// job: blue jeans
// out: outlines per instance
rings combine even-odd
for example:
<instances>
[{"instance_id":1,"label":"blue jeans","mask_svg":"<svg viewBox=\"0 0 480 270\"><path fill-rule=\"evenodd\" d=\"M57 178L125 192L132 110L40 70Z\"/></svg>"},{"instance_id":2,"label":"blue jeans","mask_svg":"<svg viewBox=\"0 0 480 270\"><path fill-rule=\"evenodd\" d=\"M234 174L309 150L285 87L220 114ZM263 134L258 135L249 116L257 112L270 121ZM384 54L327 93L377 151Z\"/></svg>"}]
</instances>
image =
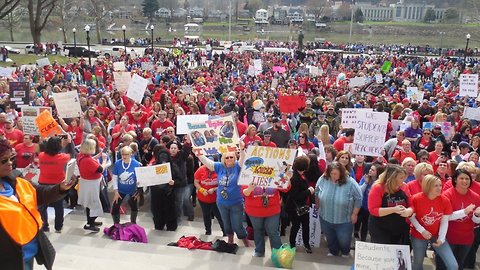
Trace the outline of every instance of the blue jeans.
<instances>
[{"instance_id":1,"label":"blue jeans","mask_svg":"<svg viewBox=\"0 0 480 270\"><path fill-rule=\"evenodd\" d=\"M55 230L60 230L63 228L64 218L63 198L59 200L50 204L51 205L42 205L38 207L43 223L42 229L49 229L48 216L47 208L50 206L54 208L55 212Z\"/></svg>"},{"instance_id":2,"label":"blue jeans","mask_svg":"<svg viewBox=\"0 0 480 270\"><path fill-rule=\"evenodd\" d=\"M348 223L334 224L324 220L320 216L321 229L325 235L327 240L329 252L334 255L338 256L340 251L342 255L348 255L350 252L350 248L353 230L353 223Z\"/></svg>"},{"instance_id":3,"label":"blue jeans","mask_svg":"<svg viewBox=\"0 0 480 270\"><path fill-rule=\"evenodd\" d=\"M271 248L275 248L278 249L281 245L281 240L279 230L280 214L276 215L267 217L257 217L249 216L254 230L255 253L256 252L261 254L265 254L265 231L268 234Z\"/></svg>"},{"instance_id":4,"label":"blue jeans","mask_svg":"<svg viewBox=\"0 0 480 270\"><path fill-rule=\"evenodd\" d=\"M224 225L225 232L227 235L231 234L236 233L239 239L243 239L247 237L247 234L242 222L243 220L243 203L238 203L240 204L228 205L216 204L220 212Z\"/></svg>"},{"instance_id":5,"label":"blue jeans","mask_svg":"<svg viewBox=\"0 0 480 270\"><path fill-rule=\"evenodd\" d=\"M190 200L191 191L188 186L184 186L186 187L176 187L174 188L176 208L177 214L177 219L178 223L180 223L183 212L184 206L185 208L185 215L189 217L193 217L194 213L193 212L193 207Z\"/></svg>"},{"instance_id":6,"label":"blue jeans","mask_svg":"<svg viewBox=\"0 0 480 270\"><path fill-rule=\"evenodd\" d=\"M31 260L25 261L24 262L24 268L22 269L27 270L33 270L33 267L34 263L33 265L34 258L29 259Z\"/></svg>"},{"instance_id":7,"label":"blue jeans","mask_svg":"<svg viewBox=\"0 0 480 270\"><path fill-rule=\"evenodd\" d=\"M411 237L411 243L413 251L413 255L412 268L414 270L423 270L423 263L425 254L429 241L432 243L437 240L432 239L428 240L418 239L414 237ZM444 263L445 263L446 269L451 270L457 270L458 266L457 262L449 245L446 240L445 243L438 247L432 246L435 251L436 255L441 257Z\"/></svg>"},{"instance_id":8,"label":"blue jeans","mask_svg":"<svg viewBox=\"0 0 480 270\"><path fill-rule=\"evenodd\" d=\"M464 265L465 258L466 258L470 250L471 246L469 245L458 245L450 244L450 247L455 257L457 262L459 265L459 270L463 270L464 269L463 265ZM435 256L436 269L439 270L445 270L446 268L445 264L441 258L439 257L441 256Z\"/></svg>"}]
</instances>

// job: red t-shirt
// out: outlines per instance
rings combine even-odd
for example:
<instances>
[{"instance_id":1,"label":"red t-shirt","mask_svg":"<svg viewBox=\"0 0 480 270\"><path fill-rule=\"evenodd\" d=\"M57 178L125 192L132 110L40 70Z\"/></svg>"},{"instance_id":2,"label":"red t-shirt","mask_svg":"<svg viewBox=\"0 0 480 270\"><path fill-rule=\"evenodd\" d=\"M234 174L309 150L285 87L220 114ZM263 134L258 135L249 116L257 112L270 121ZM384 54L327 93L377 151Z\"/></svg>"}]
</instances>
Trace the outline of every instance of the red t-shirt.
<instances>
[{"instance_id":1,"label":"red t-shirt","mask_svg":"<svg viewBox=\"0 0 480 270\"><path fill-rule=\"evenodd\" d=\"M99 171L100 164L91 156L86 154L81 153L77 155L77 162L81 178L85 179L86 180L96 180L102 177L102 173L100 172Z\"/></svg>"},{"instance_id":2,"label":"red t-shirt","mask_svg":"<svg viewBox=\"0 0 480 270\"><path fill-rule=\"evenodd\" d=\"M400 188L403 192L407 198L407 200L399 200L398 198L394 198L394 200L387 200L388 205L382 207L382 201L384 196L389 196L385 191L385 184L373 184L373 185L368 196L368 209L371 215L379 217L379 209L383 207L394 207L398 205L402 205L407 208L412 204L411 198L412 198L410 194L406 185L402 185Z\"/></svg>"},{"instance_id":3,"label":"red t-shirt","mask_svg":"<svg viewBox=\"0 0 480 270\"><path fill-rule=\"evenodd\" d=\"M459 245L470 245L473 243L474 235L474 223L472 219L473 212L467 216L461 219L449 221L449 226L446 238L450 244ZM449 199L452 207L452 210L455 211L463 209L471 204L475 204L475 208L480 206L480 196L476 193L470 190L469 189L465 195L458 193L455 188L449 188L443 195Z\"/></svg>"},{"instance_id":4,"label":"red t-shirt","mask_svg":"<svg viewBox=\"0 0 480 270\"><path fill-rule=\"evenodd\" d=\"M441 195L432 200L431 200L422 192L412 196L412 208L420 225L424 227L427 231L431 233L433 237L438 237L441 219L442 219L443 215L452 215L452 206L448 198L443 195ZM419 231L418 232L411 224L410 233L414 237L418 239L426 240Z\"/></svg>"},{"instance_id":5,"label":"red t-shirt","mask_svg":"<svg viewBox=\"0 0 480 270\"><path fill-rule=\"evenodd\" d=\"M199 180L199 183L201 187L207 190L211 188L214 188L218 186L218 180L217 176L215 172L211 172L207 167L203 165L195 172L194 177L195 180ZM199 201L210 204L216 202L216 192L206 195L208 196L203 195L197 188L197 196Z\"/></svg>"},{"instance_id":6,"label":"red t-shirt","mask_svg":"<svg viewBox=\"0 0 480 270\"><path fill-rule=\"evenodd\" d=\"M420 183L416 179L412 181L408 183L407 182L407 187L411 196L422 192L422 187Z\"/></svg>"},{"instance_id":7,"label":"red t-shirt","mask_svg":"<svg viewBox=\"0 0 480 270\"><path fill-rule=\"evenodd\" d=\"M288 189L279 189L256 187L249 196L244 196L243 190L248 188L248 186L242 186L241 189L242 194L245 198L245 211L249 216L256 217L267 217L275 215L280 213L280 191L284 192L288 192L291 186L288 187ZM268 205L265 207L263 203L263 199L264 193L268 200Z\"/></svg>"},{"instance_id":8,"label":"red t-shirt","mask_svg":"<svg viewBox=\"0 0 480 270\"><path fill-rule=\"evenodd\" d=\"M16 167L19 168L24 168L26 167L33 162L35 155L35 144L30 145L32 146L27 146L23 143L21 143L15 146L15 148L16 154L17 152L16 159Z\"/></svg>"},{"instance_id":9,"label":"red t-shirt","mask_svg":"<svg viewBox=\"0 0 480 270\"><path fill-rule=\"evenodd\" d=\"M120 141L122 136L121 135L112 140L112 145L111 143L112 148L114 148L118 145ZM122 128L119 123L117 126L116 124L112 130L112 134L114 134L120 132ZM135 130L132 125L127 125L125 128L125 132L128 133L130 131L135 131Z\"/></svg>"},{"instance_id":10,"label":"red t-shirt","mask_svg":"<svg viewBox=\"0 0 480 270\"><path fill-rule=\"evenodd\" d=\"M473 191L475 193L480 195L480 183L475 181L473 181L469 189ZM453 185L452 180L449 180L445 182L442 188L443 193L444 192L448 190L453 187Z\"/></svg>"},{"instance_id":11,"label":"red t-shirt","mask_svg":"<svg viewBox=\"0 0 480 270\"><path fill-rule=\"evenodd\" d=\"M39 166L40 172L39 179L39 183L44 184L56 184L60 183L65 179L66 175L65 170L66 166L70 159L70 154L60 153L56 155L51 156L43 152L39 153Z\"/></svg>"},{"instance_id":12,"label":"red t-shirt","mask_svg":"<svg viewBox=\"0 0 480 270\"><path fill-rule=\"evenodd\" d=\"M237 129L239 136L243 136L241 135L245 134L246 128L247 130L247 125L240 121L237 121L236 124Z\"/></svg>"},{"instance_id":13,"label":"red t-shirt","mask_svg":"<svg viewBox=\"0 0 480 270\"><path fill-rule=\"evenodd\" d=\"M157 140L159 140L162 138L160 137L167 134L163 134L165 129L166 129L169 127L174 127L173 123L169 120L167 118L164 122L160 122L158 119L152 122L151 128L154 136Z\"/></svg>"},{"instance_id":14,"label":"red t-shirt","mask_svg":"<svg viewBox=\"0 0 480 270\"><path fill-rule=\"evenodd\" d=\"M15 146L23 141L23 136L24 136L23 132L17 129L13 129L12 133L11 131L10 133L5 130L5 138L8 140L12 147L16 147Z\"/></svg>"},{"instance_id":15,"label":"red t-shirt","mask_svg":"<svg viewBox=\"0 0 480 270\"><path fill-rule=\"evenodd\" d=\"M68 128L67 132L72 133L73 133L73 141L75 145L76 146L81 145L83 140L83 129L78 126L74 127L72 126L68 126Z\"/></svg>"},{"instance_id":16,"label":"red t-shirt","mask_svg":"<svg viewBox=\"0 0 480 270\"><path fill-rule=\"evenodd\" d=\"M266 145L265 141L262 141L262 146L273 147L277 147L275 143L271 141L267 144Z\"/></svg>"},{"instance_id":17,"label":"red t-shirt","mask_svg":"<svg viewBox=\"0 0 480 270\"><path fill-rule=\"evenodd\" d=\"M97 106L96 109L99 113L100 117L99 118L103 121L105 121L110 113L112 111L107 107L105 107Z\"/></svg>"},{"instance_id":18,"label":"red t-shirt","mask_svg":"<svg viewBox=\"0 0 480 270\"><path fill-rule=\"evenodd\" d=\"M250 136L245 136L243 139L243 141L245 145L245 147L250 146L248 145L253 145L255 141L261 142L262 140L258 135L254 135L253 138L249 137Z\"/></svg>"},{"instance_id":19,"label":"red t-shirt","mask_svg":"<svg viewBox=\"0 0 480 270\"><path fill-rule=\"evenodd\" d=\"M346 140L348 139L344 136L343 136L339 138L334 142L333 146L337 151L341 151L344 150L344 144L346 143L350 143Z\"/></svg>"}]
</instances>

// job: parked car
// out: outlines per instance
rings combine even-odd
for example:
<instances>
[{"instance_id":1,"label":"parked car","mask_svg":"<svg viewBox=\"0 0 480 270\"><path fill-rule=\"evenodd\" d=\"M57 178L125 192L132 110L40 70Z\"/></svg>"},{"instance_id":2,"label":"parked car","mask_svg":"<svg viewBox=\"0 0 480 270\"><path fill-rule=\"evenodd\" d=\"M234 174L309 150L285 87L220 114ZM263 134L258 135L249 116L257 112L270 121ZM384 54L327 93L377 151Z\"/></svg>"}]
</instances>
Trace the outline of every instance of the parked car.
<instances>
[{"instance_id":1,"label":"parked car","mask_svg":"<svg viewBox=\"0 0 480 270\"><path fill-rule=\"evenodd\" d=\"M20 54L20 50L18 49L16 49L6 45L0 45L0 48L4 48L3 47L7 49L10 54Z\"/></svg>"},{"instance_id":2,"label":"parked car","mask_svg":"<svg viewBox=\"0 0 480 270\"><path fill-rule=\"evenodd\" d=\"M35 53L35 49L34 44L29 44L25 46L25 53L28 54L33 54ZM43 45L42 43L43 51L46 51L46 47L44 43Z\"/></svg>"},{"instance_id":3,"label":"parked car","mask_svg":"<svg viewBox=\"0 0 480 270\"><path fill-rule=\"evenodd\" d=\"M92 57L97 57L98 55L99 54L95 51L91 50L89 51L87 48L79 46L75 47L69 46L68 47L64 47L64 51L67 50L68 50L68 56L71 57L88 57L89 55Z\"/></svg>"}]
</instances>

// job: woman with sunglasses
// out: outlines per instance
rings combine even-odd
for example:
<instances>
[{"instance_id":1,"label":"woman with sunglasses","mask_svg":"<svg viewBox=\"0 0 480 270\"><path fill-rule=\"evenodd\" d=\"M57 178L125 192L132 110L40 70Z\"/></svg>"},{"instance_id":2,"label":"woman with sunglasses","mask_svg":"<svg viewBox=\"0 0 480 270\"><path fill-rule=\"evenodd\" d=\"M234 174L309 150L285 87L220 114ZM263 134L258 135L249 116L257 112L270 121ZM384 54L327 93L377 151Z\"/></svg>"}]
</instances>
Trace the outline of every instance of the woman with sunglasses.
<instances>
[{"instance_id":1,"label":"woman with sunglasses","mask_svg":"<svg viewBox=\"0 0 480 270\"><path fill-rule=\"evenodd\" d=\"M301 132L298 136L298 145L306 156L309 152L315 148L314 144L308 140L307 133L308 132Z\"/></svg>"},{"instance_id":2,"label":"woman with sunglasses","mask_svg":"<svg viewBox=\"0 0 480 270\"><path fill-rule=\"evenodd\" d=\"M69 183L61 182L54 185L35 185L28 181L16 176L19 173L13 170L13 162L12 149L7 140L0 140L0 209L0 229L1 269L24 269L29 270L33 269L33 264L34 257L40 261L44 261L46 269L52 269L54 257L52 247L47 238L39 228L42 224L41 216L37 208L40 205L47 205L52 202L62 201L62 198L76 182Z\"/></svg>"},{"instance_id":3,"label":"woman with sunglasses","mask_svg":"<svg viewBox=\"0 0 480 270\"><path fill-rule=\"evenodd\" d=\"M65 169L67 164L71 158L70 154L61 153L62 147L62 138L58 136L54 137L51 137L46 143L44 151L40 153L38 157L39 161L39 167L40 173L38 181L40 185L44 185L49 186L58 184L65 180L66 174ZM55 228L56 232L61 232L64 220L64 216L63 199L51 204L55 210ZM39 207L43 222L42 230L47 232L50 231L49 226L47 209L49 205L43 205ZM67 135L69 139L70 140L70 135Z\"/></svg>"},{"instance_id":4,"label":"woman with sunglasses","mask_svg":"<svg viewBox=\"0 0 480 270\"><path fill-rule=\"evenodd\" d=\"M436 150L435 149L435 142L432 138L432 133L430 129L425 129L423 130L423 134L421 137L417 138L413 144L413 153L417 153L421 150L425 150L429 152Z\"/></svg>"},{"instance_id":5,"label":"woman with sunglasses","mask_svg":"<svg viewBox=\"0 0 480 270\"><path fill-rule=\"evenodd\" d=\"M218 178L217 199L217 204L224 224L224 228L228 238L228 243L233 244L234 232L236 233L238 238L241 239L246 247L250 246L245 228L244 228L242 223L243 219L243 200L240 187L237 183L242 166L245 159L244 143L240 140L240 156L238 162L237 160L235 152L227 152L222 155L221 162L214 162L203 155L195 152L200 161L210 170L215 172Z\"/></svg>"}]
</instances>

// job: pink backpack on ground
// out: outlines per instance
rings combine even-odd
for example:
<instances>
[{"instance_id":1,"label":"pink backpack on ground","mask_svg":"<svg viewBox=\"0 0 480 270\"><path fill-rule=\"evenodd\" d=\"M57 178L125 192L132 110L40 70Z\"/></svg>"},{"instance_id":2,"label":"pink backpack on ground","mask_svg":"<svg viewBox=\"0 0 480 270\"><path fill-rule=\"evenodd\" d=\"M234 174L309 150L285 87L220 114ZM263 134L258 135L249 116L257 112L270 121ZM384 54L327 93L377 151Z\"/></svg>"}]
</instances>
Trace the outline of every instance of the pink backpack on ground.
<instances>
[{"instance_id":1,"label":"pink backpack on ground","mask_svg":"<svg viewBox=\"0 0 480 270\"><path fill-rule=\"evenodd\" d=\"M115 224L109 228L104 228L104 233L112 239L117 240L135 242L148 243L147 235L146 234L145 229L138 225L133 223L126 223L122 224Z\"/></svg>"}]
</instances>

